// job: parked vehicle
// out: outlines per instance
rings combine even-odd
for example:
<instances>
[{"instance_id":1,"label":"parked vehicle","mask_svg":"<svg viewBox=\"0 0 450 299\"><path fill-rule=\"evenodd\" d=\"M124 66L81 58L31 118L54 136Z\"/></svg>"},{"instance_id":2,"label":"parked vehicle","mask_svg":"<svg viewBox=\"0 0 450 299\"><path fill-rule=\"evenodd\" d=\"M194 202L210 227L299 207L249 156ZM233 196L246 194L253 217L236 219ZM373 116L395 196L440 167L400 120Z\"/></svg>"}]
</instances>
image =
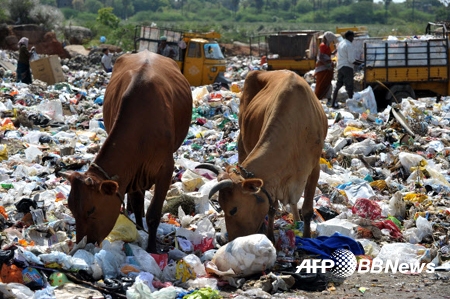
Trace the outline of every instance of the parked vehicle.
<instances>
[{"instance_id":1,"label":"parked vehicle","mask_svg":"<svg viewBox=\"0 0 450 299\"><path fill-rule=\"evenodd\" d=\"M314 69L318 50L320 42L319 38L323 33L323 31L311 30L303 30L299 31L282 31L274 33L265 34L260 36L265 40L265 50L264 48L267 64L267 70L279 70L286 69L294 71L300 75L302 75Z\"/></svg>"},{"instance_id":2,"label":"parked vehicle","mask_svg":"<svg viewBox=\"0 0 450 299\"><path fill-rule=\"evenodd\" d=\"M434 96L438 97L450 95L449 64L449 37L445 23L428 23L424 36L419 39L413 38L393 40L370 39L364 40L364 87L371 86L375 93L378 99L383 98L389 103L395 100L400 101L402 98L409 97L415 98L419 96Z\"/></svg>"},{"instance_id":3,"label":"parked vehicle","mask_svg":"<svg viewBox=\"0 0 450 299\"><path fill-rule=\"evenodd\" d=\"M181 71L192 86L196 86L207 85L217 83L224 85L230 84L229 80L225 78L224 73L226 69L226 61L217 41L221 36L218 32L199 33L195 32L187 32L161 28L150 26L136 26L135 33L135 51L138 52L146 49L153 52L157 52L158 44L159 46L161 36L165 36L169 45L174 49L176 56L174 59L177 63Z\"/></svg>"}]
</instances>

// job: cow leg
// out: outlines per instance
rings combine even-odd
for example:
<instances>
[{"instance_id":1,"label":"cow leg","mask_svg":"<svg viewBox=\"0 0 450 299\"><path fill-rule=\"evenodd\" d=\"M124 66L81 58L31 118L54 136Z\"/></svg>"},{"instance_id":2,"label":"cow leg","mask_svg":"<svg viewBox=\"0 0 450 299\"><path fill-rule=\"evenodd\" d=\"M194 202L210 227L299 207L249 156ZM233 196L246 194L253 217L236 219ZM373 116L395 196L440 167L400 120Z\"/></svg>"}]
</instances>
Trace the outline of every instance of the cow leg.
<instances>
[{"instance_id":1,"label":"cow leg","mask_svg":"<svg viewBox=\"0 0 450 299\"><path fill-rule=\"evenodd\" d=\"M171 183L172 173L173 175L174 164L173 159L164 164L159 173L158 172L158 177L155 183L154 197L152 198L151 203L147 211L146 216L146 220L148 227L149 238L148 240L147 251L151 253L156 253L156 237L157 229L160 223L162 209L164 201L167 195L167 192Z\"/></svg>"},{"instance_id":2,"label":"cow leg","mask_svg":"<svg viewBox=\"0 0 450 299\"><path fill-rule=\"evenodd\" d=\"M290 203L290 209L293 215L293 218L294 222L298 222L300 221L300 217L299 210L297 205L298 201L295 203Z\"/></svg>"},{"instance_id":3,"label":"cow leg","mask_svg":"<svg viewBox=\"0 0 450 299\"><path fill-rule=\"evenodd\" d=\"M279 205L278 204L278 200L276 200L273 206L274 209L273 210L269 210L268 217L268 223L267 236L271 242L275 245L274 228L274 220L276 212L274 211L278 210Z\"/></svg>"},{"instance_id":4,"label":"cow leg","mask_svg":"<svg viewBox=\"0 0 450 299\"><path fill-rule=\"evenodd\" d=\"M304 194L304 200L302 208L302 214L304 222L304 226L303 237L307 238L311 238L311 229L310 225L311 219L313 215L313 204L315 191L320 174L320 165L318 164L311 173L307 181Z\"/></svg>"},{"instance_id":5,"label":"cow leg","mask_svg":"<svg viewBox=\"0 0 450 299\"><path fill-rule=\"evenodd\" d=\"M142 219L144 215L144 192L142 191L137 191L133 192L129 192L127 195L127 211L130 212L134 213L136 220L136 225L138 229L142 229L143 227L143 223Z\"/></svg>"}]
</instances>

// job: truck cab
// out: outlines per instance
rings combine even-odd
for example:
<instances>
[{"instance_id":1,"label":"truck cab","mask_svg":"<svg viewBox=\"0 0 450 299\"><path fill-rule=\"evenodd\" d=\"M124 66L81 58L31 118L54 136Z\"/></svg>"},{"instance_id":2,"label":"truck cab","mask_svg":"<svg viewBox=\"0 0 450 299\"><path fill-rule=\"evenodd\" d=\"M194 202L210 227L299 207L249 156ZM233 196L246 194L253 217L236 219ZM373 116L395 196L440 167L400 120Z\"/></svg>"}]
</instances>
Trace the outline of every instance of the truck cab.
<instances>
[{"instance_id":1,"label":"truck cab","mask_svg":"<svg viewBox=\"0 0 450 299\"><path fill-rule=\"evenodd\" d=\"M226 68L226 61L219 45L216 40L220 38L220 34L216 32L201 33L177 31L175 30L158 28L150 26L137 26L135 32L135 51L138 52L145 49L156 53L160 40L160 36L166 36L168 45L174 50L175 54L174 59L191 86L197 86L208 85L216 83L229 86L230 82L224 75Z\"/></svg>"}]
</instances>

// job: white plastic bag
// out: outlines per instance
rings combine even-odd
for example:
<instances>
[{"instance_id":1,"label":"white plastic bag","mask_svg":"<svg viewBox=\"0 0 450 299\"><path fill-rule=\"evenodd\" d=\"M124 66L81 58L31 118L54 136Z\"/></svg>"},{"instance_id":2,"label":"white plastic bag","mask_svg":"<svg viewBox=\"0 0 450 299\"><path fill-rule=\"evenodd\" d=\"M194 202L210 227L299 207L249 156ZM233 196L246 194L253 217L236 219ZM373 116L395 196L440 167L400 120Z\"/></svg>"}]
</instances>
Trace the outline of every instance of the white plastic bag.
<instances>
[{"instance_id":1,"label":"white plastic bag","mask_svg":"<svg viewBox=\"0 0 450 299\"><path fill-rule=\"evenodd\" d=\"M226 271L232 269L236 276L247 276L264 271L274 265L276 258L276 250L271 241L264 234L255 234L237 238L218 249L211 262L215 264L219 271Z\"/></svg>"},{"instance_id":2,"label":"white plastic bag","mask_svg":"<svg viewBox=\"0 0 450 299\"><path fill-rule=\"evenodd\" d=\"M136 245L132 244L128 244L131 248L136 261L138 261L139 264L144 271L152 274L159 279L161 278L162 274L162 272L160 268L155 260L150 254L140 247Z\"/></svg>"},{"instance_id":3,"label":"white plastic bag","mask_svg":"<svg viewBox=\"0 0 450 299\"><path fill-rule=\"evenodd\" d=\"M365 110L369 110L371 114L376 114L377 112L377 105L375 97L372 89L370 85L367 88L359 92L355 92L353 98L346 101L346 105L348 106L349 110L354 112L361 113L367 111Z\"/></svg>"},{"instance_id":4,"label":"white plastic bag","mask_svg":"<svg viewBox=\"0 0 450 299\"><path fill-rule=\"evenodd\" d=\"M401 192L397 191L390 200L389 203L389 214L395 217L400 217L398 218L404 219L405 217L406 209L406 205L403 199L403 196Z\"/></svg>"},{"instance_id":5,"label":"white plastic bag","mask_svg":"<svg viewBox=\"0 0 450 299\"><path fill-rule=\"evenodd\" d=\"M398 261L399 264L404 263L415 263L419 262L420 258L426 251L426 247L417 244L401 243L391 243L389 244L384 244L380 252L377 257L373 260L374 264L378 259L377 263L380 263L379 259L384 263L389 260L394 263Z\"/></svg>"},{"instance_id":6,"label":"white plastic bag","mask_svg":"<svg viewBox=\"0 0 450 299\"><path fill-rule=\"evenodd\" d=\"M420 155L406 152L400 152L398 156L399 159L401 164L405 170L406 170L408 175L411 173L411 167L417 167L422 160L424 160L424 157Z\"/></svg>"},{"instance_id":7,"label":"white plastic bag","mask_svg":"<svg viewBox=\"0 0 450 299\"><path fill-rule=\"evenodd\" d=\"M184 261L189 264L196 274L197 278L198 277L206 276L207 272L206 274L205 268L202 263L199 257L194 254L190 254L182 258Z\"/></svg>"}]
</instances>

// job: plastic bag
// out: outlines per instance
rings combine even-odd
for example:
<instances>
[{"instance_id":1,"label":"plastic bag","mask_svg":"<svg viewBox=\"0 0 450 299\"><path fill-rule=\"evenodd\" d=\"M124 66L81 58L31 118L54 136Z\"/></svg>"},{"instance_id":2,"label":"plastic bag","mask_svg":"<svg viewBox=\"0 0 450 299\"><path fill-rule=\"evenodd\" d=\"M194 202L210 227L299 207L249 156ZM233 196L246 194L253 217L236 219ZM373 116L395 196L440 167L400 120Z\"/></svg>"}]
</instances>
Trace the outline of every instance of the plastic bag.
<instances>
[{"instance_id":1,"label":"plastic bag","mask_svg":"<svg viewBox=\"0 0 450 299\"><path fill-rule=\"evenodd\" d=\"M374 201L369 199L363 198L358 198L352 208L352 212L357 215L361 217L370 219L372 220L377 219L381 217L381 207Z\"/></svg>"},{"instance_id":2,"label":"plastic bag","mask_svg":"<svg viewBox=\"0 0 450 299\"><path fill-rule=\"evenodd\" d=\"M34 293L31 289L24 285L20 283L9 283L6 285L4 285L5 289L4 290L2 286L1 294L2 292L5 296L1 298L9 298L8 296L14 295L13 296L14 298L19 299L26 299L33 298L34 294Z\"/></svg>"},{"instance_id":3,"label":"plastic bag","mask_svg":"<svg viewBox=\"0 0 450 299\"><path fill-rule=\"evenodd\" d=\"M416 238L413 239L418 241L416 242L410 242L414 244L420 242L426 237L432 234L433 230L432 225L427 219L421 216L419 216L416 220L416 230L413 230L415 234Z\"/></svg>"},{"instance_id":4,"label":"plastic bag","mask_svg":"<svg viewBox=\"0 0 450 299\"><path fill-rule=\"evenodd\" d=\"M379 253L381 249L380 246L373 241L368 239L359 239L355 240L358 241L362 245L364 249L365 255L368 255L374 258L374 257L378 256Z\"/></svg>"},{"instance_id":5,"label":"plastic bag","mask_svg":"<svg viewBox=\"0 0 450 299\"><path fill-rule=\"evenodd\" d=\"M397 191L390 200L389 203L389 211L390 215L403 219L404 219L406 211L406 205L403 199L402 193L398 191Z\"/></svg>"},{"instance_id":6,"label":"plastic bag","mask_svg":"<svg viewBox=\"0 0 450 299\"><path fill-rule=\"evenodd\" d=\"M397 260L399 264L404 263L415 263L419 262L420 257L425 253L426 249L424 246L415 244L403 243L391 243L389 244L384 244L379 254L374 260L381 260L384 264L389 260L395 263Z\"/></svg>"},{"instance_id":7,"label":"plastic bag","mask_svg":"<svg viewBox=\"0 0 450 299\"><path fill-rule=\"evenodd\" d=\"M264 271L274 265L276 258L276 250L271 241L264 234L255 234L237 238L218 249L211 262L215 264L219 271L226 271L232 269L236 276L246 276Z\"/></svg>"},{"instance_id":8,"label":"plastic bag","mask_svg":"<svg viewBox=\"0 0 450 299\"><path fill-rule=\"evenodd\" d=\"M353 96L353 99L349 99L345 102L349 110L353 112L362 113L368 110L369 110L371 114L375 114L378 112L377 109L377 105L375 97L372 89L370 85L367 88L359 92L355 92Z\"/></svg>"},{"instance_id":9,"label":"plastic bag","mask_svg":"<svg viewBox=\"0 0 450 299\"><path fill-rule=\"evenodd\" d=\"M208 180L194 172L189 169L187 169L183 174L181 180L182 181L184 190L188 192L192 192L197 190Z\"/></svg>"},{"instance_id":10,"label":"plastic bag","mask_svg":"<svg viewBox=\"0 0 450 299\"><path fill-rule=\"evenodd\" d=\"M343 153L351 155L364 154L362 155L367 156L374 150L372 149L376 148L376 142L369 138L366 139L358 143L354 143L341 150Z\"/></svg>"},{"instance_id":11,"label":"plastic bag","mask_svg":"<svg viewBox=\"0 0 450 299\"><path fill-rule=\"evenodd\" d=\"M398 156L399 159L401 164L407 172L407 174L411 174L411 168L419 166L422 160L424 160L424 159L421 155L404 152L400 152Z\"/></svg>"},{"instance_id":12,"label":"plastic bag","mask_svg":"<svg viewBox=\"0 0 450 299\"><path fill-rule=\"evenodd\" d=\"M194 254L189 254L183 258L184 261L189 264L190 267L195 271L196 277L201 277L206 275L206 272L204 267L199 257Z\"/></svg>"},{"instance_id":13,"label":"plastic bag","mask_svg":"<svg viewBox=\"0 0 450 299\"><path fill-rule=\"evenodd\" d=\"M150 254L140 247L136 245L130 244L129 245L131 248L136 261L137 261L143 270L152 274L159 279L161 278L162 274L162 272L158 264L155 260Z\"/></svg>"},{"instance_id":14,"label":"plastic bag","mask_svg":"<svg viewBox=\"0 0 450 299\"><path fill-rule=\"evenodd\" d=\"M120 213L112 230L106 238L108 241L112 242L116 241L133 242L137 240L139 236L137 229L135 224L122 214Z\"/></svg>"}]
</instances>

